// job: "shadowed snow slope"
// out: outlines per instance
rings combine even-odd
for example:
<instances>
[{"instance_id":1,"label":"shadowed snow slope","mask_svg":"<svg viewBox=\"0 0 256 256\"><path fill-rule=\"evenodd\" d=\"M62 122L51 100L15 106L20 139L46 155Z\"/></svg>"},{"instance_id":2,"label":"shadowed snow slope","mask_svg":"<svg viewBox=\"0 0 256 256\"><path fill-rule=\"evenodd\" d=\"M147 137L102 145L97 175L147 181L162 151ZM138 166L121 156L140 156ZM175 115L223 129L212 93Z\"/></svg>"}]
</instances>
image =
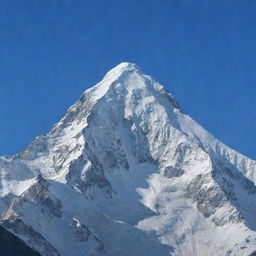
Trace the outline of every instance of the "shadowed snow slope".
<instances>
[{"instance_id":1,"label":"shadowed snow slope","mask_svg":"<svg viewBox=\"0 0 256 256\"><path fill-rule=\"evenodd\" d=\"M108 72L101 82L86 91L74 105L70 107L65 116L52 129L48 134L37 137L27 149L13 157L0 157L0 173L1 177L0 194L1 225L20 238L43 255L80 256L163 256L167 255L190 256L217 256L230 255L249 256L256 248L256 162L232 150L217 140L183 112L173 96L149 76L143 74L135 64L122 63Z\"/></svg>"}]
</instances>

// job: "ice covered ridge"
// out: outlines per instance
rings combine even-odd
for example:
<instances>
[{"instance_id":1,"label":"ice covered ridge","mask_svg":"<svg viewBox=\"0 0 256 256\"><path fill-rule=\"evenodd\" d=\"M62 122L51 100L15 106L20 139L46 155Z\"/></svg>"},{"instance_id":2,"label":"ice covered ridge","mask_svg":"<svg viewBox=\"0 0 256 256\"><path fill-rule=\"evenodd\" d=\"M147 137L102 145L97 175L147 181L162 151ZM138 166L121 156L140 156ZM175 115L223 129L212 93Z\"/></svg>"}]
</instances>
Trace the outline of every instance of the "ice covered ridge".
<instances>
[{"instance_id":1,"label":"ice covered ridge","mask_svg":"<svg viewBox=\"0 0 256 256\"><path fill-rule=\"evenodd\" d=\"M256 162L225 146L184 113L179 105L170 93L150 76L144 75L137 65L130 63L121 63L106 74L102 81L84 92L76 103L69 108L65 116L45 135L37 137L25 150L11 157L0 157L0 173L1 177L0 192L0 224L26 242L28 246L33 247L44 256L163 256L167 255L186 256L243 256L256 255L256 186Z\"/></svg>"}]
</instances>

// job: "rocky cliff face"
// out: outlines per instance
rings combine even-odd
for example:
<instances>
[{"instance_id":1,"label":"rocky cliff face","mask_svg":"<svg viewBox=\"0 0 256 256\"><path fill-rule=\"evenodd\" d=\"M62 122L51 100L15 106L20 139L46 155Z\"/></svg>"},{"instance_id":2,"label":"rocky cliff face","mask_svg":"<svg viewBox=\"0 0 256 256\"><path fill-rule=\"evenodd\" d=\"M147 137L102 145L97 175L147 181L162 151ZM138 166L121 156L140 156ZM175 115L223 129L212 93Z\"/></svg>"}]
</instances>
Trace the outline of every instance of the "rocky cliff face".
<instances>
[{"instance_id":1,"label":"rocky cliff face","mask_svg":"<svg viewBox=\"0 0 256 256\"><path fill-rule=\"evenodd\" d=\"M39 256L41 255L30 248L21 240L6 230L4 228L0 227L0 255L9 256L19 255L20 256Z\"/></svg>"},{"instance_id":2,"label":"rocky cliff face","mask_svg":"<svg viewBox=\"0 0 256 256\"><path fill-rule=\"evenodd\" d=\"M256 162L245 157L225 146L207 132L182 111L175 99L158 83L150 77L141 73L140 69L132 63L122 63L106 74L102 81L85 92L48 134L39 137L24 151L12 157L0 157L1 193L0 207L1 213L1 225L15 234L43 255L81 256L98 255L120 256L193 255L201 256L212 255L252 255L256 247L256 202L255 198Z\"/></svg>"}]
</instances>

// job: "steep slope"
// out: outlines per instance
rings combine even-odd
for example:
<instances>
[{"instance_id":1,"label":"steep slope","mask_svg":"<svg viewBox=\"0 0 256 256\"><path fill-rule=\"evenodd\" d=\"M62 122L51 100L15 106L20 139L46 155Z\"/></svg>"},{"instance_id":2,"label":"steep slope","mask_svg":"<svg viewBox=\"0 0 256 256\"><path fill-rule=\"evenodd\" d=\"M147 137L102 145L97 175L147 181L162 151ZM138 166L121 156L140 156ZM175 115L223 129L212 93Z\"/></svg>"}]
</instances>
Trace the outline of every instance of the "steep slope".
<instances>
[{"instance_id":1,"label":"steep slope","mask_svg":"<svg viewBox=\"0 0 256 256\"><path fill-rule=\"evenodd\" d=\"M32 248L27 247L25 243L24 242L1 227L0 228L0 255L9 256L19 255L20 256L41 256L36 252L31 249Z\"/></svg>"},{"instance_id":2,"label":"steep slope","mask_svg":"<svg viewBox=\"0 0 256 256\"><path fill-rule=\"evenodd\" d=\"M107 73L100 83L85 92L48 134L39 137L24 151L10 158L0 157L1 191L0 209L1 213L1 225L17 235L43 255L105 255L113 256L184 255L248 255L256 249L256 222L255 185L256 162L245 157L225 146L213 137L182 111L175 99L158 83L150 77L143 74L135 64L122 63Z\"/></svg>"}]
</instances>

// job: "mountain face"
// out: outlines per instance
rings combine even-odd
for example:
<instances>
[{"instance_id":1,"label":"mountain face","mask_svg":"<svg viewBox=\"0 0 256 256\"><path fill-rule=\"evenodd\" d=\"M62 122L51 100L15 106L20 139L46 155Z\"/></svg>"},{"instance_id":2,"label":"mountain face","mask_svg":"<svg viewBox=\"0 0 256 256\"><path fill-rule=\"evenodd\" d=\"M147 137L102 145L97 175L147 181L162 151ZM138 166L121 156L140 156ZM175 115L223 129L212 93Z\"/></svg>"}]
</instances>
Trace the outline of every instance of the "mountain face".
<instances>
[{"instance_id":1,"label":"mountain face","mask_svg":"<svg viewBox=\"0 0 256 256\"><path fill-rule=\"evenodd\" d=\"M163 256L167 255L188 256L192 255L199 256L244 256L255 255L256 245L256 162L238 153L222 144L182 111L175 99L158 83L149 76L143 74L135 64L122 63L106 74L102 81L90 89L86 90L77 102L69 109L64 117L45 135L37 137L30 146L20 153L11 157L0 157L1 184L0 189L0 225L20 238L28 245L44 256Z\"/></svg>"},{"instance_id":2,"label":"mountain face","mask_svg":"<svg viewBox=\"0 0 256 256\"><path fill-rule=\"evenodd\" d=\"M9 256L13 256L17 255L22 256L40 256L40 254L39 254L27 246L26 245L25 243L14 235L9 232L1 227L0 228L0 255Z\"/></svg>"}]
</instances>

